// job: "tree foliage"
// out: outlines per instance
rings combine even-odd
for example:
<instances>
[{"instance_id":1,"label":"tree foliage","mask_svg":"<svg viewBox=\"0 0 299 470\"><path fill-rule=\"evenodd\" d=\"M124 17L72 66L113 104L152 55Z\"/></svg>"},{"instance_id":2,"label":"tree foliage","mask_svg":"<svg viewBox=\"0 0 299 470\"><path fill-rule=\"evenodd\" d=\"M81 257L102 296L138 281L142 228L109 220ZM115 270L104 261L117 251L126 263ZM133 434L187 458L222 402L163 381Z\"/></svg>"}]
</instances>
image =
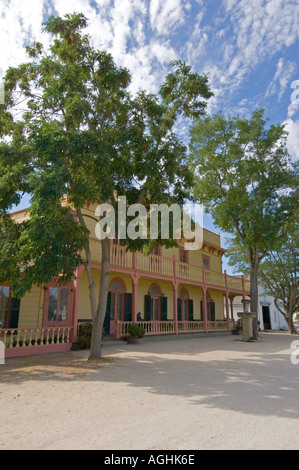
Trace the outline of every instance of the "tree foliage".
<instances>
[{"instance_id":1,"label":"tree foliage","mask_svg":"<svg viewBox=\"0 0 299 470\"><path fill-rule=\"evenodd\" d=\"M102 275L98 304L91 262L90 235L82 211L87 201L112 204L116 208L118 195L126 195L128 204L139 202L148 207L149 203L175 202L182 204L192 185L192 176L186 160L186 148L174 132L174 126L179 113L191 118L205 114L206 100L212 95L206 78L192 72L190 67L175 61L158 96L141 91L134 97L129 92L131 77L127 69L117 66L111 55L92 46L90 37L83 33L88 20L79 12L61 18L51 16L44 25L44 32L52 37L50 50L46 51L40 42L27 47L29 62L8 69L5 78L5 106L0 111L1 134L0 159L0 215L2 223L0 246L1 257L6 260L0 264L0 280L12 279L14 292L20 296L34 284L41 285L60 273L60 282L69 280L83 260L79 253L84 249L89 282L93 327L92 356L101 356L101 336L107 300L110 261L107 240L102 241ZM16 227L7 218L8 211L25 192L32 195L30 217ZM143 244L151 241L127 240L129 249L141 249ZM10 266L9 259L15 259L15 267Z\"/></svg>"},{"instance_id":2,"label":"tree foliage","mask_svg":"<svg viewBox=\"0 0 299 470\"><path fill-rule=\"evenodd\" d=\"M295 216L284 225L276 247L270 251L261 264L260 269L261 275L267 292L274 297L275 306L285 318L288 324L290 334L296 333L293 323L293 316L299 309L299 230L298 207ZM282 301L282 309L279 301Z\"/></svg>"},{"instance_id":3,"label":"tree foliage","mask_svg":"<svg viewBox=\"0 0 299 470\"><path fill-rule=\"evenodd\" d=\"M264 110L255 110L250 119L237 117L225 118L221 113L196 122L191 132L190 162L196 176L194 194L204 205L207 211L212 214L217 225L223 230L233 235L237 244L246 252L251 278L251 311L256 313L258 293L257 289L259 264L275 244L278 235L285 220L291 216L294 191L298 182L286 146L286 132L283 125L272 125L267 127L264 117Z\"/></svg>"}]
</instances>

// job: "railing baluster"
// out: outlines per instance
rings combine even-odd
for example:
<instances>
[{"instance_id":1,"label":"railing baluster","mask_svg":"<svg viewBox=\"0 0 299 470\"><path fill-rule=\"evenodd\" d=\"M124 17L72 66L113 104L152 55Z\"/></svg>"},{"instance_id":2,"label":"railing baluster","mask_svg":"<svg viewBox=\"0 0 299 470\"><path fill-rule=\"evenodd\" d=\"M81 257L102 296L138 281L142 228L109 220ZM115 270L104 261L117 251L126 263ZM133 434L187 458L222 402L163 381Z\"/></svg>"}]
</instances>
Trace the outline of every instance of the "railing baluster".
<instances>
[{"instance_id":1,"label":"railing baluster","mask_svg":"<svg viewBox=\"0 0 299 470\"><path fill-rule=\"evenodd\" d=\"M9 348L13 348L13 344L14 330L11 330L10 332L11 336L10 339L10 343Z\"/></svg>"},{"instance_id":2,"label":"railing baluster","mask_svg":"<svg viewBox=\"0 0 299 470\"><path fill-rule=\"evenodd\" d=\"M20 330L17 330L17 340L16 347L18 348L19 347L20 335Z\"/></svg>"}]
</instances>

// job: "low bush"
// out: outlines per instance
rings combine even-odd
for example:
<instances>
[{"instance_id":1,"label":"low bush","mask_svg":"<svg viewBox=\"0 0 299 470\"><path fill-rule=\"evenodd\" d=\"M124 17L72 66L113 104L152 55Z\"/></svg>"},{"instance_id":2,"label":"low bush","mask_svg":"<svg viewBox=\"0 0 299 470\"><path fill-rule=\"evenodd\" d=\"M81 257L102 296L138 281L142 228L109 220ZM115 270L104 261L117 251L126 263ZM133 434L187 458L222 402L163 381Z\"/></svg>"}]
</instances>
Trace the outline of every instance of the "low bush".
<instances>
[{"instance_id":1,"label":"low bush","mask_svg":"<svg viewBox=\"0 0 299 470\"><path fill-rule=\"evenodd\" d=\"M128 328L128 333L132 336L138 338L143 338L145 334L145 330L141 325L135 324L130 324Z\"/></svg>"}]
</instances>

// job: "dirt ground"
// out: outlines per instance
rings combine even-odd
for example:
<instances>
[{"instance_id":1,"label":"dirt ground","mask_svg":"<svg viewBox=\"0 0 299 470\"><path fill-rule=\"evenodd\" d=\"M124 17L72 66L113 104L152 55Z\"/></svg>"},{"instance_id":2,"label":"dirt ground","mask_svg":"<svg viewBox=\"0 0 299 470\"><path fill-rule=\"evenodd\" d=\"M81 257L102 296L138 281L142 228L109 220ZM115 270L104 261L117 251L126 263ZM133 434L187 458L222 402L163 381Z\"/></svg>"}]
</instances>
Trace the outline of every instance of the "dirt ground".
<instances>
[{"instance_id":1,"label":"dirt ground","mask_svg":"<svg viewBox=\"0 0 299 470\"><path fill-rule=\"evenodd\" d=\"M292 450L299 448L299 366L291 363L292 342L297 339L285 333L262 333L259 342L248 343L240 341L239 337L229 336L193 338L162 341L147 341L143 344L105 343L103 349L105 356L101 363L97 364L87 362L88 352L84 351L14 359L7 359L5 365L0 365L0 400L1 420L0 449L68 450L143 450L268 449Z\"/></svg>"}]
</instances>

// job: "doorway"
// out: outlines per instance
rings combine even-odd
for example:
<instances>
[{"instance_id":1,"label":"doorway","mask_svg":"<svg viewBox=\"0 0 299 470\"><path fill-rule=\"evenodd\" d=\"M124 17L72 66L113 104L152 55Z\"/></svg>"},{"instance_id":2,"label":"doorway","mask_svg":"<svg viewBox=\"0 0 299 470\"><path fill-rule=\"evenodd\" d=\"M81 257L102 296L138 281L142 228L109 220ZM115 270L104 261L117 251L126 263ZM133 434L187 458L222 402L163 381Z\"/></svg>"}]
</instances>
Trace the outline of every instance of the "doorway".
<instances>
[{"instance_id":1,"label":"doorway","mask_svg":"<svg viewBox=\"0 0 299 470\"><path fill-rule=\"evenodd\" d=\"M270 310L269 306L262 306L263 322L264 326L264 330L271 330Z\"/></svg>"}]
</instances>

